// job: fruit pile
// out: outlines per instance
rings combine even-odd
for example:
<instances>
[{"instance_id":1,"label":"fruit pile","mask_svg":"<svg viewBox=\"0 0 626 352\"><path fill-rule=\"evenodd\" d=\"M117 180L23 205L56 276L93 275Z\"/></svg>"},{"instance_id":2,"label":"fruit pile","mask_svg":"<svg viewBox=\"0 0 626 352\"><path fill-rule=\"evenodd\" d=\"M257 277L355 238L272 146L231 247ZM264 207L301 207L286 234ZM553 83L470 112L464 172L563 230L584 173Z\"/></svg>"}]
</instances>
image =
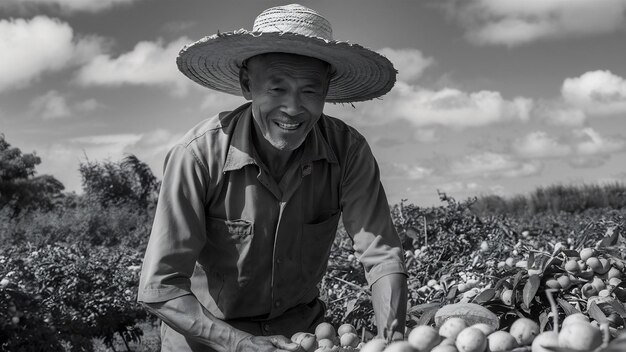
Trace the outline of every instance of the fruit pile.
<instances>
[{"instance_id":1,"label":"fruit pile","mask_svg":"<svg viewBox=\"0 0 626 352\"><path fill-rule=\"evenodd\" d=\"M355 330L342 342L343 330L336 336L317 340L311 351L363 351L457 352L472 351L487 352L508 351L549 352L626 351L626 285L625 274L626 240L619 232L623 225L605 227L606 232L598 241L582 236L577 242L572 240L549 242L540 236L534 236L525 231L513 242L498 241L497 235L479 244L462 266L450 261L445 264L448 273L414 281L410 288L408 316L407 329L404 341L389 341L359 337ZM439 259L443 256L430 248L422 248L406 254L409 273L417 275L425 263L436 262L436 258L423 258L433 251ZM366 325L355 324L360 330Z\"/></svg>"}]
</instances>

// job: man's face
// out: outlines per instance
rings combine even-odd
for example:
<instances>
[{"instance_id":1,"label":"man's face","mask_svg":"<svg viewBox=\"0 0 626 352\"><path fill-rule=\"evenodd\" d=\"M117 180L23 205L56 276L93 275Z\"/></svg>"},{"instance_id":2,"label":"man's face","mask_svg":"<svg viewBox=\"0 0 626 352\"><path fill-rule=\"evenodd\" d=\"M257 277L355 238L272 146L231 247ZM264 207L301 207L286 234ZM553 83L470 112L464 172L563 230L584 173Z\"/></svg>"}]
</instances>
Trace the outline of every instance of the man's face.
<instances>
[{"instance_id":1,"label":"man's face","mask_svg":"<svg viewBox=\"0 0 626 352\"><path fill-rule=\"evenodd\" d=\"M278 53L272 53L256 56L248 60L247 67L242 69L240 76L243 94L248 99L252 100L252 110L257 133L263 136L272 146L280 151L293 151L301 145L322 114L330 77L328 64L318 59L297 55Z\"/></svg>"}]
</instances>

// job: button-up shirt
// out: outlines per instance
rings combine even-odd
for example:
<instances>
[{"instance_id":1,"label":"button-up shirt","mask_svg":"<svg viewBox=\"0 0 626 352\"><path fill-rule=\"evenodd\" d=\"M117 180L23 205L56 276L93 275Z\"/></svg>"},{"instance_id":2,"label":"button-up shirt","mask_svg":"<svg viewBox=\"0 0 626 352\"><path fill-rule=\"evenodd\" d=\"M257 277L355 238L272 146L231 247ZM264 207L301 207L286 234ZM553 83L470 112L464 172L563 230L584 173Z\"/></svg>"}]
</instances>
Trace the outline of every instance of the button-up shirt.
<instances>
[{"instance_id":1,"label":"button-up shirt","mask_svg":"<svg viewBox=\"0 0 626 352\"><path fill-rule=\"evenodd\" d=\"M353 241L355 255L363 265L366 278L370 285L382 276L393 273L406 273L400 241L392 222L386 197L380 181L377 164L365 139L354 129L338 119L322 115L301 146L299 159L288 167L280 182L275 181L257 153L251 138L254 126L249 102L234 111L222 113L197 125L168 153L153 226L142 268L138 298L142 302L162 302L192 293L216 317L222 319L270 319L279 316L289 308L312 301L319 293L317 286L325 273L330 252L341 215L346 231Z\"/></svg>"}]
</instances>

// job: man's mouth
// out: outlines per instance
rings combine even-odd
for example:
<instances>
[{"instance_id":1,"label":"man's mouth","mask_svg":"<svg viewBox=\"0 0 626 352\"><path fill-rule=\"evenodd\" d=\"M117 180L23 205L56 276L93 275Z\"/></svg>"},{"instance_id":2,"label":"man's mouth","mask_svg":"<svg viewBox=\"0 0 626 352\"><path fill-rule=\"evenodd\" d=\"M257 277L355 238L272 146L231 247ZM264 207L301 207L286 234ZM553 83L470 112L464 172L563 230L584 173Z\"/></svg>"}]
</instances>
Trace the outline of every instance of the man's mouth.
<instances>
[{"instance_id":1,"label":"man's mouth","mask_svg":"<svg viewBox=\"0 0 626 352\"><path fill-rule=\"evenodd\" d=\"M287 130L295 130L299 128L302 124L303 123L289 123L277 122L277 121L274 123L282 129Z\"/></svg>"}]
</instances>

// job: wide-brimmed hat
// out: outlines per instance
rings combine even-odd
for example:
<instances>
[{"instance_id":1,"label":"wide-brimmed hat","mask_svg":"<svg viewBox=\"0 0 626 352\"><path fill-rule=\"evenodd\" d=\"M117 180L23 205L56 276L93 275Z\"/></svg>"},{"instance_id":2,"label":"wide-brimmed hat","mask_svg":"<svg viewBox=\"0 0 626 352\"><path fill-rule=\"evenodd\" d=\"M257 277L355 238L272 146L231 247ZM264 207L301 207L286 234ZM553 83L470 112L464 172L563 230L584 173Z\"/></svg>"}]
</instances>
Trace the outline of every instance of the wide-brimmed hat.
<instances>
[{"instance_id":1,"label":"wide-brimmed hat","mask_svg":"<svg viewBox=\"0 0 626 352\"><path fill-rule=\"evenodd\" d=\"M239 79L239 72L243 62L250 57L264 53L277 52L295 54L317 58L330 64L333 71L326 102L343 103L369 100L386 94L395 84L397 72L389 60L376 52L359 45L333 39L331 24L316 11L297 4L283 6L273 7L264 11L255 19L252 31L243 29L211 35L184 47L177 56L177 64L180 71L195 82L211 89L236 95L242 95Z\"/></svg>"}]
</instances>

